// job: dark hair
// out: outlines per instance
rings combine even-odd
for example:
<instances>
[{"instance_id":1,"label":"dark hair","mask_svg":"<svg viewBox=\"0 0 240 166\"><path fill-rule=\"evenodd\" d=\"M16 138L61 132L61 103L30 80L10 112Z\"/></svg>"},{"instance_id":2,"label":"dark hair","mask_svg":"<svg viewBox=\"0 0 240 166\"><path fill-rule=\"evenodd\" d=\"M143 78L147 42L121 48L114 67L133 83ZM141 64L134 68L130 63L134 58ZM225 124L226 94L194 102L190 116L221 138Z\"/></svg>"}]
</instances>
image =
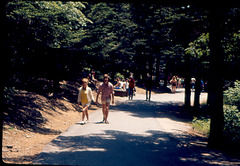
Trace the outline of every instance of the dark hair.
<instances>
[{"instance_id":1,"label":"dark hair","mask_svg":"<svg viewBox=\"0 0 240 166\"><path fill-rule=\"evenodd\" d=\"M109 79L111 78L107 75L109 74L104 74L104 78L103 79L107 78Z\"/></svg>"}]
</instances>

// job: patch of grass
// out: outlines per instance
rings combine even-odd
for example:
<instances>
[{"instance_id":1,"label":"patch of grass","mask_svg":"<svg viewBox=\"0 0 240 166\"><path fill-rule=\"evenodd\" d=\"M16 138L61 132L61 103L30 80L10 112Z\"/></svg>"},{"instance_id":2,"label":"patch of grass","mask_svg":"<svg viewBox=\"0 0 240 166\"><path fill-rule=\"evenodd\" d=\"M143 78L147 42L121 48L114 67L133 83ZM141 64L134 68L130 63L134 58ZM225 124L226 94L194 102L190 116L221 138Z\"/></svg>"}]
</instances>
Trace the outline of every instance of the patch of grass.
<instances>
[{"instance_id":1,"label":"patch of grass","mask_svg":"<svg viewBox=\"0 0 240 166\"><path fill-rule=\"evenodd\" d=\"M202 134L206 136L209 136L210 130L210 118L200 117L194 117L193 121L192 122L193 129Z\"/></svg>"}]
</instances>

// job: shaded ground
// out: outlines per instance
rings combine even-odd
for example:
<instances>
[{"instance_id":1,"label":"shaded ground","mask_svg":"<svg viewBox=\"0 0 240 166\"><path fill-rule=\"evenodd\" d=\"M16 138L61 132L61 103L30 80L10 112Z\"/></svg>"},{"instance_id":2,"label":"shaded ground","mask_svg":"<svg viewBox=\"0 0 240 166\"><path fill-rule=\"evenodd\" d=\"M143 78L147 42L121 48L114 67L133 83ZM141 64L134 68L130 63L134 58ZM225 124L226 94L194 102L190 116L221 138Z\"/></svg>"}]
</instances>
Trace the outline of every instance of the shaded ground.
<instances>
[{"instance_id":1,"label":"shaded ground","mask_svg":"<svg viewBox=\"0 0 240 166\"><path fill-rule=\"evenodd\" d=\"M5 163L26 164L30 164L37 155L41 152L43 147L53 139L72 125L79 121L81 111L76 103L79 85L78 83L61 82L61 92L54 97L49 94L47 89L42 88L48 83L47 80L38 80L38 83L33 85L29 84L28 90L16 89L21 87L20 86L15 88L14 92L9 94L9 99L7 102L7 108L3 112L2 148L2 158ZM92 105L91 110L92 111L97 109L96 105Z\"/></svg>"},{"instance_id":2,"label":"shaded ground","mask_svg":"<svg viewBox=\"0 0 240 166\"><path fill-rule=\"evenodd\" d=\"M204 165L238 165L240 162L237 158L231 157L219 151L207 148L206 138L201 137L189 134L191 127L188 123L183 123L181 114L183 110L179 105L181 106L182 97L181 93L170 96L174 94L164 94L154 95L151 101L144 101L145 97L143 94L137 94L134 101L127 101L124 99L115 105L111 106L111 111L109 117L110 125L99 123L102 119L102 115L100 110L92 113L90 123L85 125L81 125L77 123L48 144L34 162L34 164L67 165Z\"/></svg>"}]
</instances>

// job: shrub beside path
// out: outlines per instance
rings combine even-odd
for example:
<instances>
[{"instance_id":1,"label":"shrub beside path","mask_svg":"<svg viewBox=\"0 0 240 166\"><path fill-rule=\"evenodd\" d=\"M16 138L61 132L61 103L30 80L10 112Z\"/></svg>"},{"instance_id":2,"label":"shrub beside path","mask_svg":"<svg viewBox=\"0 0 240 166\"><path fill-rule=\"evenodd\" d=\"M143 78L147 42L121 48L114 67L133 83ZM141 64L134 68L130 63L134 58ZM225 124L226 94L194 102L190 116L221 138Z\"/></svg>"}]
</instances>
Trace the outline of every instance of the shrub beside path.
<instances>
[{"instance_id":1,"label":"shrub beside path","mask_svg":"<svg viewBox=\"0 0 240 166\"><path fill-rule=\"evenodd\" d=\"M126 98L118 98L118 102L110 107L109 120L110 124L105 124L101 123L102 117L101 109L95 111L90 114L90 123L85 125L75 124L48 144L34 161L33 164L55 165L204 165L236 165L240 164L240 160L229 156L219 151L207 148L206 138L189 133L191 126L188 122L191 120L187 115L187 110L183 109L184 90L179 88L176 94L167 93L159 94L152 94L152 101L145 101L145 95L137 93L133 101L126 100ZM201 100L206 99L207 94L202 92Z\"/></svg>"}]
</instances>

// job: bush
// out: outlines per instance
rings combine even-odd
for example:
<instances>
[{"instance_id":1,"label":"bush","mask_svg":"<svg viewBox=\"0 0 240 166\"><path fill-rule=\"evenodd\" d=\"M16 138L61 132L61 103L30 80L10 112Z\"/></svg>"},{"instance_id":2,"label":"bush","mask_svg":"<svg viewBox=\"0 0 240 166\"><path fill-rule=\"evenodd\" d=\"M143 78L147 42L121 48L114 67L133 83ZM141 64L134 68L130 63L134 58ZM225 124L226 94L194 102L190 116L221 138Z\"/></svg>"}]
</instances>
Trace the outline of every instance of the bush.
<instances>
[{"instance_id":1,"label":"bush","mask_svg":"<svg viewBox=\"0 0 240 166\"><path fill-rule=\"evenodd\" d=\"M230 140L237 143L238 142L240 141L240 112L237 108L237 106L225 105L224 106L224 134L227 140Z\"/></svg>"},{"instance_id":2,"label":"bush","mask_svg":"<svg viewBox=\"0 0 240 166\"><path fill-rule=\"evenodd\" d=\"M205 135L209 136L210 130L210 120L209 118L199 117L201 118L194 117L193 122L192 120L193 129L196 130L202 134Z\"/></svg>"},{"instance_id":3,"label":"bush","mask_svg":"<svg viewBox=\"0 0 240 166\"><path fill-rule=\"evenodd\" d=\"M224 91L224 97L223 95L224 105L224 134L227 140L229 140L237 143L238 142L240 141L240 99L240 81L236 81L234 84L236 85L233 87L228 88L228 90Z\"/></svg>"},{"instance_id":4,"label":"bush","mask_svg":"<svg viewBox=\"0 0 240 166\"><path fill-rule=\"evenodd\" d=\"M13 97L16 92L16 91L15 87L5 87L4 90L4 98L3 102L6 104L12 101L13 101Z\"/></svg>"},{"instance_id":5,"label":"bush","mask_svg":"<svg viewBox=\"0 0 240 166\"><path fill-rule=\"evenodd\" d=\"M236 81L234 84L236 85L233 87L228 88L228 90L224 91L224 97L223 95L224 104L227 105L237 106L239 110L240 108L240 81Z\"/></svg>"},{"instance_id":6,"label":"bush","mask_svg":"<svg viewBox=\"0 0 240 166\"><path fill-rule=\"evenodd\" d=\"M121 80L125 78L123 74L122 76L122 74L118 72L118 73L115 74L114 79L120 78Z\"/></svg>"}]
</instances>

